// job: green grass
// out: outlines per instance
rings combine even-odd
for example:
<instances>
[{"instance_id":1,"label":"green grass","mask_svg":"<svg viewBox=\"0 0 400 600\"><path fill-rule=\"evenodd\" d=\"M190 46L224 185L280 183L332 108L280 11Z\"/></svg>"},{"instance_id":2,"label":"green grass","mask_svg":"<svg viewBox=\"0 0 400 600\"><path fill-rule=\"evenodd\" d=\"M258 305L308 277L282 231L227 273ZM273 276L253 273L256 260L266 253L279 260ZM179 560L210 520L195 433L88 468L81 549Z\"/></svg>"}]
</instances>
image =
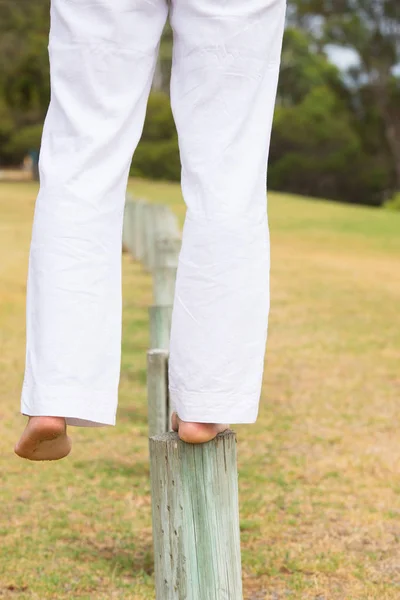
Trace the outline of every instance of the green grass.
<instances>
[{"instance_id":1,"label":"green grass","mask_svg":"<svg viewBox=\"0 0 400 600\"><path fill-rule=\"evenodd\" d=\"M253 426L237 426L245 598L249 600L396 600L400 597L400 453L399 434L400 349L399 304L400 214L286 196L270 193L269 210L272 235L272 303L264 388L259 420ZM55 464L30 464L15 457L11 449L25 421L19 414L19 398L24 362L24 302L29 238L36 188L35 184L0 184L0 414L2 429L0 444L0 483L2 506L0 521L0 599L154 599L153 588L145 378L145 354L148 343L147 307L151 300L151 279L126 254L123 258L124 282L124 336L118 426L110 429L72 429L74 448L70 458ZM129 185L135 195L170 204L183 222L184 207L178 185L134 180Z\"/></svg>"}]
</instances>

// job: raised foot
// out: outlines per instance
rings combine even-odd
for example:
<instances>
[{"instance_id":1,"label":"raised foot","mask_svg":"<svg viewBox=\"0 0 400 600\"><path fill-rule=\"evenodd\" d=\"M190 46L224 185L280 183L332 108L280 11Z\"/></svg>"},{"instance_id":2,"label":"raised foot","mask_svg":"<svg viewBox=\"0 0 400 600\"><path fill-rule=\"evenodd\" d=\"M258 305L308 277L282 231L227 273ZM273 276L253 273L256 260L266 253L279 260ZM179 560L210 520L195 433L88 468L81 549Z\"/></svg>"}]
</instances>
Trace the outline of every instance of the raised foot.
<instances>
[{"instance_id":1,"label":"raised foot","mask_svg":"<svg viewBox=\"0 0 400 600\"><path fill-rule=\"evenodd\" d=\"M16 445L14 450L17 455L28 460L39 461L45 461L58 460L63 458L69 454L71 450L71 441L66 432L67 430L65 419L58 417L36 416L38 417L30 417L27 425L19 441Z\"/></svg>"},{"instance_id":2,"label":"raised foot","mask_svg":"<svg viewBox=\"0 0 400 600\"><path fill-rule=\"evenodd\" d=\"M178 417L177 413L173 413L172 418L172 430L178 432L180 439L188 443L197 444L208 442L216 437L220 433L228 429L229 425L224 424L204 423L187 422L183 421Z\"/></svg>"}]
</instances>

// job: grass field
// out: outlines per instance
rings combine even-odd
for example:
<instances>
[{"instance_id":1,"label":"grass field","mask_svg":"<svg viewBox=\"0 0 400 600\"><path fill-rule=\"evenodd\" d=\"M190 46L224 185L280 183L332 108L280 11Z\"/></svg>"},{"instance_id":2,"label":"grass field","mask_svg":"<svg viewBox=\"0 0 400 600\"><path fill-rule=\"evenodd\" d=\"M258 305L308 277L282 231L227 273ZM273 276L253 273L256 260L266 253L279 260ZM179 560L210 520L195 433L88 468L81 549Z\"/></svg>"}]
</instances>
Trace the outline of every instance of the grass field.
<instances>
[{"instance_id":1,"label":"grass field","mask_svg":"<svg viewBox=\"0 0 400 600\"><path fill-rule=\"evenodd\" d=\"M400 596L400 423L400 214L270 194L269 210L272 233L272 306L263 398L257 425L238 427L242 544L246 600L398 600ZM154 600L145 391L145 354L148 344L147 308L151 299L151 280L140 267L124 255L124 337L118 426L114 428L72 430L74 448L70 458L55 464L33 464L14 457L13 446L25 421L19 414L19 397L24 365L25 289L28 249L36 186L28 183L0 184L0 468L1 502L0 525L0 599ZM177 185L132 181L129 188L138 196L169 203L183 221L184 207Z\"/></svg>"}]
</instances>

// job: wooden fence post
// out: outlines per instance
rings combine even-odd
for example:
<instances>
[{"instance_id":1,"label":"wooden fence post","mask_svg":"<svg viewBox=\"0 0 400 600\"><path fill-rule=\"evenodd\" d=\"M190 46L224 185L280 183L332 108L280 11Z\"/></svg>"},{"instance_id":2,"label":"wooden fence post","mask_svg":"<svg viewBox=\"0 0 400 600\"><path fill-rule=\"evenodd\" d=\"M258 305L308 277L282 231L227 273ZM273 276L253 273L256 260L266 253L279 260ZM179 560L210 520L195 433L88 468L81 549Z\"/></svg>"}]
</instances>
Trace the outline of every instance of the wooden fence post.
<instances>
[{"instance_id":1,"label":"wooden fence post","mask_svg":"<svg viewBox=\"0 0 400 600\"><path fill-rule=\"evenodd\" d=\"M147 270L151 272L153 270L155 258L157 238L159 234L158 225L159 221L157 212L158 213L160 209L160 205L154 204L147 204L144 214L144 234L145 238L144 243L144 251L143 262Z\"/></svg>"},{"instance_id":2,"label":"wooden fence post","mask_svg":"<svg viewBox=\"0 0 400 600\"><path fill-rule=\"evenodd\" d=\"M178 265L182 242L180 236L169 237L161 235L156 242L155 270L166 267L173 267L177 268Z\"/></svg>"},{"instance_id":3,"label":"wooden fence post","mask_svg":"<svg viewBox=\"0 0 400 600\"><path fill-rule=\"evenodd\" d=\"M137 200L136 205L134 225L134 245L133 253L137 261L142 261L144 256L145 250L145 242L144 219L145 207L147 206L147 202L143 200Z\"/></svg>"},{"instance_id":4,"label":"wooden fence post","mask_svg":"<svg viewBox=\"0 0 400 600\"><path fill-rule=\"evenodd\" d=\"M170 333L172 317L172 308L171 304L166 306L153 306L149 307L150 335L150 347L152 348L169 350Z\"/></svg>"},{"instance_id":5,"label":"wooden fence post","mask_svg":"<svg viewBox=\"0 0 400 600\"><path fill-rule=\"evenodd\" d=\"M180 239L173 238L171 239L159 239L156 244L156 248L154 260L153 279L153 285L154 305L149 308L150 332L151 347L156 348L169 349L169 343L172 315L172 307L174 300L176 276L179 255L181 244Z\"/></svg>"},{"instance_id":6,"label":"wooden fence post","mask_svg":"<svg viewBox=\"0 0 400 600\"><path fill-rule=\"evenodd\" d=\"M159 238L163 237L167 239L173 239L180 238L180 234L181 235L177 217L171 210L168 206L164 205L158 205L159 209L158 214L157 212Z\"/></svg>"},{"instance_id":7,"label":"wooden fence post","mask_svg":"<svg viewBox=\"0 0 400 600\"><path fill-rule=\"evenodd\" d=\"M156 259L158 242L163 239L176 239L179 235L179 229L176 216L172 213L168 207L160 204L148 204L145 211L144 220L145 249L143 259L147 270L152 271L156 266L157 257Z\"/></svg>"},{"instance_id":8,"label":"wooden fence post","mask_svg":"<svg viewBox=\"0 0 400 600\"><path fill-rule=\"evenodd\" d=\"M133 216L135 204L135 200L133 200L128 194L125 203L124 215L123 222L123 231L122 238L123 250L128 251L132 255L134 255L133 249L134 243L134 220Z\"/></svg>"},{"instance_id":9,"label":"wooden fence post","mask_svg":"<svg viewBox=\"0 0 400 600\"><path fill-rule=\"evenodd\" d=\"M154 553L155 559L156 600L243 600L242 589L236 453L236 436L231 430L223 433L209 443L197 445L185 444L175 432L165 433L169 430L171 409L168 390L168 354L172 307L175 290L175 282L181 243L176 219L169 209L139 201L132 207L134 212L132 227L134 232L131 252L153 273L154 295L155 306L150 307L150 319L151 349L147 355L148 416L149 425ZM125 235L130 245L131 241L128 231Z\"/></svg>"},{"instance_id":10,"label":"wooden fence post","mask_svg":"<svg viewBox=\"0 0 400 600\"><path fill-rule=\"evenodd\" d=\"M170 430L170 415L168 393L168 351L160 349L153 349L148 351L147 356L147 377L148 399L148 412L149 434L150 437Z\"/></svg>"},{"instance_id":11,"label":"wooden fence post","mask_svg":"<svg viewBox=\"0 0 400 600\"><path fill-rule=\"evenodd\" d=\"M177 269L173 267L164 267L164 268L155 270L153 274L153 289L155 305L159 305L164 306L173 304L173 302L175 291Z\"/></svg>"},{"instance_id":12,"label":"wooden fence post","mask_svg":"<svg viewBox=\"0 0 400 600\"><path fill-rule=\"evenodd\" d=\"M216 439L205 444L195 445L182 442L176 433L168 433L150 438L150 458L156 590L156 600L243 600L242 589L236 453L236 436L231 430L218 435Z\"/></svg>"},{"instance_id":13,"label":"wooden fence post","mask_svg":"<svg viewBox=\"0 0 400 600\"><path fill-rule=\"evenodd\" d=\"M159 239L156 244L155 261L153 272L153 285L154 305L161 306L172 305L174 300L176 278L179 256L181 245L181 239Z\"/></svg>"}]
</instances>

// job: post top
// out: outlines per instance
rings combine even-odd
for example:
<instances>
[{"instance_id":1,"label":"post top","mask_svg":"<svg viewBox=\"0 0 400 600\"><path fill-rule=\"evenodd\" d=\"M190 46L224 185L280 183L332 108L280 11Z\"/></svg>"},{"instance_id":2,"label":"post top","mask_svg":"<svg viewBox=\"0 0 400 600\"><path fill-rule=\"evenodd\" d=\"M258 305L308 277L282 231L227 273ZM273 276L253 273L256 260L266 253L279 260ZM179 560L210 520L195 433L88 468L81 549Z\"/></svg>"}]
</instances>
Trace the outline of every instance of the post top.
<instances>
[{"instance_id":1,"label":"post top","mask_svg":"<svg viewBox=\"0 0 400 600\"><path fill-rule=\"evenodd\" d=\"M149 350L148 350L147 354L150 358L154 356L160 356L169 355L168 350L160 348L154 348Z\"/></svg>"}]
</instances>

